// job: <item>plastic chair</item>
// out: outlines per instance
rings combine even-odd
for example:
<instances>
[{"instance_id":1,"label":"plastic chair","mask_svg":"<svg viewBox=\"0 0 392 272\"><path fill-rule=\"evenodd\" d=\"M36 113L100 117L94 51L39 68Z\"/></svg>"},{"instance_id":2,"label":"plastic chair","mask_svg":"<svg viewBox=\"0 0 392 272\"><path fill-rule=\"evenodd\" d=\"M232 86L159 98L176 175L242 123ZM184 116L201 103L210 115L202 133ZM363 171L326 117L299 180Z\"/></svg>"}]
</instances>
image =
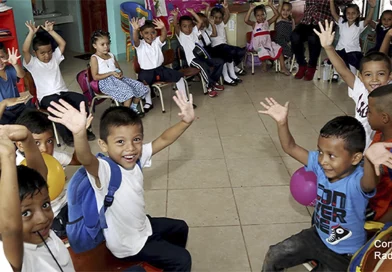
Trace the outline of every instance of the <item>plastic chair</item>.
<instances>
[{"instance_id":1,"label":"plastic chair","mask_svg":"<svg viewBox=\"0 0 392 272\"><path fill-rule=\"evenodd\" d=\"M33 96L32 101L35 105L38 111L39 110L41 112L46 114L49 115L49 112L46 110L40 108L38 99L37 98L37 93L36 88L33 77L32 76L30 72L26 71L24 79L26 82L28 87L29 93ZM52 122L53 128L53 130L57 146L59 147L61 146L56 126L54 122Z\"/></svg>"},{"instance_id":2,"label":"plastic chair","mask_svg":"<svg viewBox=\"0 0 392 272\"><path fill-rule=\"evenodd\" d=\"M121 27L121 28L125 35L126 51L126 58L129 63L130 60L130 52L132 44L130 34L129 16L121 10L120 9Z\"/></svg>"},{"instance_id":3,"label":"plastic chair","mask_svg":"<svg viewBox=\"0 0 392 272\"><path fill-rule=\"evenodd\" d=\"M162 88L166 86L170 85L174 82L158 81L151 85L152 88L158 90L161 103L162 111L162 113L165 113L164 100L163 102ZM175 57L175 53L173 49L169 49L164 51L163 50L164 61L162 65L164 66L169 65L171 65L174 61ZM199 69L193 68L185 68L179 70L183 75L184 79L188 78L191 76L197 75L200 71ZM134 56L133 62L134 64L134 70L136 74L139 74L141 69L139 64L138 61L137 56ZM188 84L186 80L184 80L185 84L186 91L189 98L189 89Z\"/></svg>"}]
</instances>

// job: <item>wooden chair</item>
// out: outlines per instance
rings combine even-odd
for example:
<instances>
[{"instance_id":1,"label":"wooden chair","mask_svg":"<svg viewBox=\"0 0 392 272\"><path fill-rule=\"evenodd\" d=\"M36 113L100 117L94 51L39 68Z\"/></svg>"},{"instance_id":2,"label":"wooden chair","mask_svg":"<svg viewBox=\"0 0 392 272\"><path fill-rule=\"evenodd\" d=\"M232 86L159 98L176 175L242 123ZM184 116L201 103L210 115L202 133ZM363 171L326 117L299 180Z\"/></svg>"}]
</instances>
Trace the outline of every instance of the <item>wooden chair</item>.
<instances>
[{"instance_id":1,"label":"wooden chair","mask_svg":"<svg viewBox=\"0 0 392 272\"><path fill-rule=\"evenodd\" d=\"M67 247L69 252L75 269L75 271L103 271L107 272L122 271L132 266L137 265L141 266L148 272L162 272L163 270L157 268L152 266L145 262L133 262L122 260L117 258L109 251L104 243L99 245L99 246L92 250L78 254L74 252L71 247Z\"/></svg>"},{"instance_id":2,"label":"wooden chair","mask_svg":"<svg viewBox=\"0 0 392 272\"><path fill-rule=\"evenodd\" d=\"M192 76L199 74L200 70L196 68L183 68L178 71L183 74L185 85L186 91L189 98L189 87L187 82L186 79ZM151 88L154 89L158 90L161 103L162 111L164 113L165 113L165 109L162 92L162 88L169 85L173 84L173 82L159 81L157 81L151 85ZM169 49L164 51L163 50L164 61L162 65L166 66L172 64L175 58L175 53L173 49ZM141 69L139 64L138 62L137 55L135 55L133 60L134 70L136 74L139 74Z\"/></svg>"},{"instance_id":3,"label":"wooden chair","mask_svg":"<svg viewBox=\"0 0 392 272\"><path fill-rule=\"evenodd\" d=\"M49 115L49 112L47 110L43 109L40 108L38 99L37 98L37 94L36 87L34 81L30 72L26 71L24 79L28 88L29 92L32 96L32 101L35 105L37 109L38 110L48 115ZM53 128L53 130L57 146L60 147L61 145L59 139L58 133L54 122L52 122Z\"/></svg>"}]
</instances>

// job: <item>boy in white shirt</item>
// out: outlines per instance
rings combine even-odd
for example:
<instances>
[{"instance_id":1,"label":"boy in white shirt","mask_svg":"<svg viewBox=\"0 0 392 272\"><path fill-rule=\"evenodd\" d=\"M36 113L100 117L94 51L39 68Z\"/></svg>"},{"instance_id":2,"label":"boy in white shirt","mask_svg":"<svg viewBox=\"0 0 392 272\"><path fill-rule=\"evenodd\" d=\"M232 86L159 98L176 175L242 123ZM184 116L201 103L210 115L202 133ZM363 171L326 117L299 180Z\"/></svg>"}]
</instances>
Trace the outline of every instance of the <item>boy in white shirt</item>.
<instances>
[{"instance_id":1,"label":"boy in white shirt","mask_svg":"<svg viewBox=\"0 0 392 272\"><path fill-rule=\"evenodd\" d=\"M388 84L392 78L392 75L390 58L386 55L380 52L371 53L363 57L360 63L359 72L360 72L359 77L353 74L336 52L333 46L334 37L333 26L333 22L329 23L325 20L325 28L319 21L320 31L314 30L317 35L319 36L321 44L324 48L330 61L342 78L348 85L348 95L353 99L356 104L355 114L355 118L363 124L366 134L366 146L365 151L369 146L375 133L371 128L367 119L368 107L368 94L378 87Z\"/></svg>"},{"instance_id":2,"label":"boy in white shirt","mask_svg":"<svg viewBox=\"0 0 392 272\"><path fill-rule=\"evenodd\" d=\"M70 272L75 271L68 251L62 242L50 229L53 219L53 213L51 208L46 180L47 170L45 163L37 147L31 134L25 127L17 125L8 125L0 127L0 152L1 170L0 193L0 228L1 232L0 249L0 271L4 272L23 271L59 271ZM22 141L25 147L27 163L30 167L22 166L15 167L15 153L12 141Z\"/></svg>"},{"instance_id":3,"label":"boy in white shirt","mask_svg":"<svg viewBox=\"0 0 392 272\"><path fill-rule=\"evenodd\" d=\"M107 209L105 216L108 226L104 231L107 248L117 257L137 261L145 261L165 271L191 271L191 255L185 248L188 235L188 226L184 221L166 218L152 218L146 215L145 210L142 167L150 166L152 156L177 140L192 123L195 117L192 104L193 100L191 93L188 102L184 92L177 92L173 99L181 110L179 114L181 121L167 130L151 143L143 144L143 125L140 117L127 107L116 107L107 109L102 115L100 123L100 138L98 142L103 152L108 153L109 157L120 167L122 178L121 185L115 193L112 205ZM98 212L104 204L104 199L107 194L111 173L110 165L103 159L95 157L92 153L85 133L86 117L83 102L80 106L80 112L64 101L60 100L61 105L53 102L48 110L56 117L49 116L50 120L64 124L73 132L76 154L78 159L86 170L97 201Z\"/></svg>"},{"instance_id":4,"label":"boy in white shirt","mask_svg":"<svg viewBox=\"0 0 392 272\"><path fill-rule=\"evenodd\" d=\"M51 101L59 101L61 98L77 108L82 101L87 102L86 98L82 94L74 92L70 92L66 86L61 73L59 65L64 59L63 53L65 49L66 43L62 37L53 30L54 23L46 21L44 26L40 26L36 27L34 23L28 22L25 23L29 31L23 45L23 65L31 74L37 89L37 97L42 108L46 109L49 105ZM58 126L59 133L67 145L72 146L72 133L63 126ZM58 46L53 53L50 38L44 33L37 31L42 28L54 39ZM95 135L90 131L88 131L89 141L95 140ZM30 49L31 43L35 56L30 55ZM88 113L88 108L85 109Z\"/></svg>"}]
</instances>

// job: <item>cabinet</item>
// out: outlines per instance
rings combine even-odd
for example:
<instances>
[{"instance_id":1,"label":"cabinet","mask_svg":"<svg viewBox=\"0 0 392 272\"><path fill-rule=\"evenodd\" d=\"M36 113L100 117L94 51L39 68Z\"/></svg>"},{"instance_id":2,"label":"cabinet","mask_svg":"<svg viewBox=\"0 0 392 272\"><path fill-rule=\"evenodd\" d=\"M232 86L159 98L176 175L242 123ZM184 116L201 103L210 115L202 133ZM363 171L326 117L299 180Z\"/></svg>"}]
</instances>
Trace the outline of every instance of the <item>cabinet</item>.
<instances>
[{"instance_id":1,"label":"cabinet","mask_svg":"<svg viewBox=\"0 0 392 272\"><path fill-rule=\"evenodd\" d=\"M4 37L0 36L0 41L4 44L6 48L12 49L12 47L13 47L18 50L18 54L22 54L18 47L18 42L15 24L13 11L14 10L10 9L3 12L0 12L0 28L4 28L9 29L10 33L11 31L11 36L6 36ZM25 90L24 84L24 80L20 79L17 85L19 92L24 92ZM21 59L17 60L21 66Z\"/></svg>"}]
</instances>

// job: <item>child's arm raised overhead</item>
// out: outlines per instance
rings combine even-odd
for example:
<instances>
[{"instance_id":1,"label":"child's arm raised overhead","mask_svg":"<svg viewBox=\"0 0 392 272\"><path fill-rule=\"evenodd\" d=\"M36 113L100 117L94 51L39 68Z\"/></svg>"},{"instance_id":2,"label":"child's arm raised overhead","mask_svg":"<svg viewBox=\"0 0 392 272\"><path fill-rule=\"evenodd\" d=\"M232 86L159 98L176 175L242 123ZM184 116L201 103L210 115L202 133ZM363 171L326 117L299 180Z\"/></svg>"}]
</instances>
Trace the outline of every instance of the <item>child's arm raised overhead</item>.
<instances>
[{"instance_id":1,"label":"child's arm raised overhead","mask_svg":"<svg viewBox=\"0 0 392 272\"><path fill-rule=\"evenodd\" d=\"M217 37L217 31L215 23L213 18L210 18L208 19L211 26L211 30L212 30L210 37Z\"/></svg>"},{"instance_id":2,"label":"child's arm raised overhead","mask_svg":"<svg viewBox=\"0 0 392 272\"><path fill-rule=\"evenodd\" d=\"M133 17L130 22L131 25L133 29L133 33L132 37L133 41L135 47L138 47L140 45L139 32L140 28L139 23L139 19L135 17Z\"/></svg>"},{"instance_id":3,"label":"child's arm raised overhead","mask_svg":"<svg viewBox=\"0 0 392 272\"><path fill-rule=\"evenodd\" d=\"M250 18L251 14L255 7L254 5L250 4L249 9L244 19L244 21L245 23L253 28L254 28L255 22L250 20Z\"/></svg>"},{"instance_id":4,"label":"child's arm raised overhead","mask_svg":"<svg viewBox=\"0 0 392 272\"><path fill-rule=\"evenodd\" d=\"M330 0L330 9L333 19L334 17L335 22L338 22L340 18L340 17L337 12L336 10L335 1L336 0Z\"/></svg>"},{"instance_id":5,"label":"child's arm raised overhead","mask_svg":"<svg viewBox=\"0 0 392 272\"><path fill-rule=\"evenodd\" d=\"M153 22L156 27L155 28L155 29L159 29L161 30L160 39L161 43L165 42L167 37L167 30L164 23L163 24L162 20L158 19L154 19L154 21Z\"/></svg>"},{"instance_id":6,"label":"child's arm raised overhead","mask_svg":"<svg viewBox=\"0 0 392 272\"><path fill-rule=\"evenodd\" d=\"M206 2L202 2L202 4L206 6L205 12L204 15L208 18L209 17L210 5L210 4Z\"/></svg>"},{"instance_id":7,"label":"child's arm raised overhead","mask_svg":"<svg viewBox=\"0 0 392 272\"><path fill-rule=\"evenodd\" d=\"M63 54L65 50L66 43L64 39L55 31L54 32L53 26L54 28L54 22L52 22L46 21L43 27L43 29L44 29L51 35L58 45L58 47L60 50L61 54Z\"/></svg>"},{"instance_id":8,"label":"child's arm raised overhead","mask_svg":"<svg viewBox=\"0 0 392 272\"><path fill-rule=\"evenodd\" d=\"M180 109L182 111L178 114L182 120L176 124L163 132L161 135L152 142L152 155L153 155L170 145L178 139L192 123L194 121L195 117L193 106L193 97L191 93L189 96L189 102L183 92L176 91L176 96L173 96L173 99Z\"/></svg>"},{"instance_id":9,"label":"child's arm raised overhead","mask_svg":"<svg viewBox=\"0 0 392 272\"><path fill-rule=\"evenodd\" d=\"M25 24L29 31L28 35L26 37L22 47L23 57L24 55L24 60L26 63L27 65L30 61L31 57L30 50L31 44L35 34L38 30L40 27L41 26L36 27L34 22L28 21L26 21Z\"/></svg>"},{"instance_id":10,"label":"child's arm raised overhead","mask_svg":"<svg viewBox=\"0 0 392 272\"><path fill-rule=\"evenodd\" d=\"M372 22L372 16L373 18L374 11L376 4L376 0L368 0L368 2L370 9L364 21L364 26L365 28L368 24Z\"/></svg>"},{"instance_id":11,"label":"child's arm raised overhead","mask_svg":"<svg viewBox=\"0 0 392 272\"><path fill-rule=\"evenodd\" d=\"M266 105L263 101L259 103L266 109L263 111L259 111L259 112L270 116L276 121L278 129L278 133L281 145L285 153L286 153L304 165L308 165L308 157L309 151L298 145L297 145L289 129L288 122L289 101L283 106L278 103L272 98L266 98Z\"/></svg>"},{"instance_id":12,"label":"child's arm raised overhead","mask_svg":"<svg viewBox=\"0 0 392 272\"><path fill-rule=\"evenodd\" d=\"M96 178L96 185L99 189L101 186L100 182L98 178L98 171L99 163L97 158L92 154L87 138L86 126L87 120L87 116L85 108L85 102L80 102L80 112L60 98L59 103L51 102L51 106L47 110L54 116L49 116L50 120L64 125L73 133L75 153L79 162L85 167L86 171Z\"/></svg>"},{"instance_id":13,"label":"child's arm raised overhead","mask_svg":"<svg viewBox=\"0 0 392 272\"><path fill-rule=\"evenodd\" d=\"M335 33L331 31L333 31L333 22L328 23L325 19L325 29L321 22L319 22L320 32L315 29L314 28L314 32L319 36L321 45L325 50L330 61L342 78L351 89L353 89L355 80L355 75L347 67L345 63L336 52L334 46L333 48L333 44Z\"/></svg>"},{"instance_id":14,"label":"child's arm raised overhead","mask_svg":"<svg viewBox=\"0 0 392 272\"><path fill-rule=\"evenodd\" d=\"M270 25L275 22L278 18L280 14L279 13L277 9L275 7L272 1L273 0L269 0L267 4L267 6L269 6L272 10L274 14L273 17L268 20L268 24Z\"/></svg>"},{"instance_id":15,"label":"child's arm raised overhead","mask_svg":"<svg viewBox=\"0 0 392 272\"><path fill-rule=\"evenodd\" d=\"M175 9L171 11L171 13L173 16L173 22L172 22L174 26L175 30L175 34L178 35L180 34L180 27L178 21L178 9Z\"/></svg>"},{"instance_id":16,"label":"child's arm raised overhead","mask_svg":"<svg viewBox=\"0 0 392 272\"><path fill-rule=\"evenodd\" d=\"M193 16L197 23L197 29L199 30L201 27L203 22L202 20L193 9L189 8L185 9Z\"/></svg>"},{"instance_id":17,"label":"child's arm raised overhead","mask_svg":"<svg viewBox=\"0 0 392 272\"><path fill-rule=\"evenodd\" d=\"M1 169L0 192L0 223L1 237L3 244L4 253L6 258L14 271L21 271L23 262L23 229L20 203L16 168L15 161L15 146L7 136L6 134L0 131L0 157Z\"/></svg>"},{"instance_id":18,"label":"child's arm raised overhead","mask_svg":"<svg viewBox=\"0 0 392 272\"><path fill-rule=\"evenodd\" d=\"M387 55L389 54L390 42L391 44L392 36L392 29L389 29L384 38L381 46L379 52L381 52Z\"/></svg>"},{"instance_id":19,"label":"child's arm raised overhead","mask_svg":"<svg viewBox=\"0 0 392 272\"><path fill-rule=\"evenodd\" d=\"M392 153L388 149L392 148L392 143L387 143L382 142L373 144L367 149L365 153L364 168L364 172L363 176L361 180L361 187L364 192L370 192L375 189L379 182L380 168L381 165L384 165L391 169L392 169Z\"/></svg>"},{"instance_id":20,"label":"child's arm raised overhead","mask_svg":"<svg viewBox=\"0 0 392 272\"><path fill-rule=\"evenodd\" d=\"M224 10L223 23L226 25L230 17L230 13L229 6L227 0L224 0L223 6Z\"/></svg>"}]
</instances>

